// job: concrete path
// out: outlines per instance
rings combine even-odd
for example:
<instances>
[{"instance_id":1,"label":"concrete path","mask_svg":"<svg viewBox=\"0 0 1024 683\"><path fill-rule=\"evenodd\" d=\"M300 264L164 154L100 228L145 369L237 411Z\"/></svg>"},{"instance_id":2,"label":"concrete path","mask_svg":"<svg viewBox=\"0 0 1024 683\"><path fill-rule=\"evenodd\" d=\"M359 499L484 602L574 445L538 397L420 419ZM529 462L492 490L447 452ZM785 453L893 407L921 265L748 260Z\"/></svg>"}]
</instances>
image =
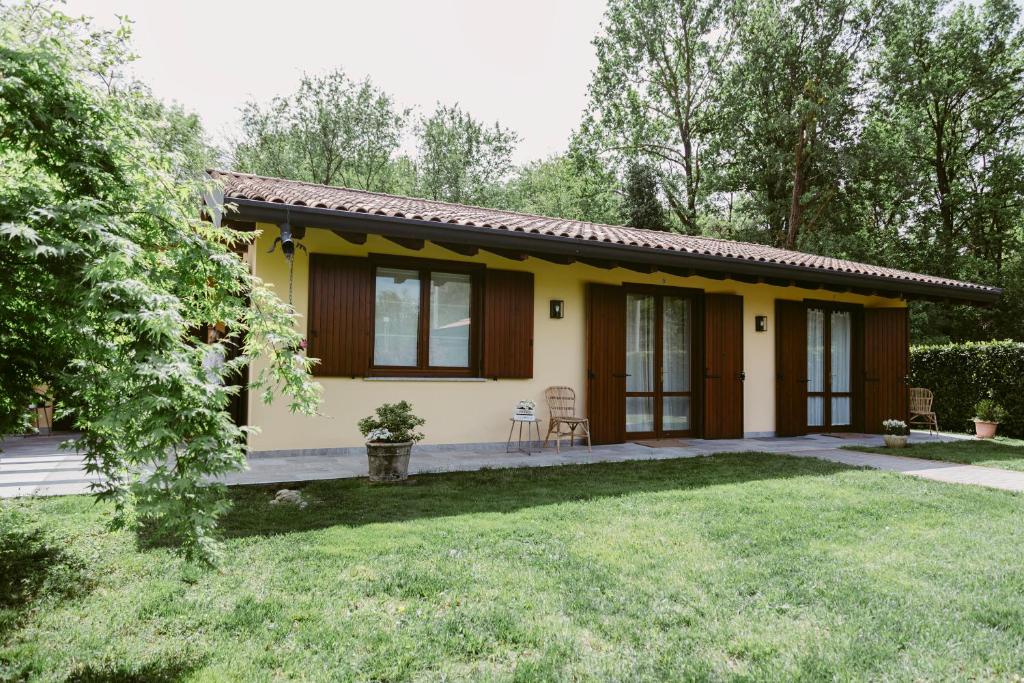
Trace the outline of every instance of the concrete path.
<instances>
[{"instance_id":1,"label":"concrete path","mask_svg":"<svg viewBox=\"0 0 1024 683\"><path fill-rule=\"evenodd\" d=\"M442 447L417 446L410 464L410 472L414 474L499 468L533 467L696 457L725 452L759 451L819 458L845 464L901 473L948 483L971 484L1012 491L1024 491L1024 473L979 466L963 465L906 457L841 450L844 445L882 445L882 437L835 438L824 434L794 438L763 438L709 441L688 438L683 446L651 448L633 443L596 447L589 454L585 448L564 449L560 455L550 448L533 454L505 454L504 445L471 449L446 449ZM87 493L91 482L82 468L81 459L74 452L60 451L57 446L66 436L11 437L0 443L0 498ZM248 470L225 477L223 481L230 484L281 483L325 479L365 477L368 470L365 455L354 451L344 455L307 453L285 455L252 454ZM920 442L935 438L923 433L914 433L910 441ZM954 440L966 437L943 434L942 440Z\"/></svg>"}]
</instances>

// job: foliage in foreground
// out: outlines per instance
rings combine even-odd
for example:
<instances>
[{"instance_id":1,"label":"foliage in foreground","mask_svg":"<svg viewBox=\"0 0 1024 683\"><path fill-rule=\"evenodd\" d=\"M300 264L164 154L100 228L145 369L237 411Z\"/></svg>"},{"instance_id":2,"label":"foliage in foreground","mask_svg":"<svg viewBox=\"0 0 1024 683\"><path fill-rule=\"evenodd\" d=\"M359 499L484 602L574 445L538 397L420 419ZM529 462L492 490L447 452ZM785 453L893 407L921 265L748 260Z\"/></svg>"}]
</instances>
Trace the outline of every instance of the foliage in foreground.
<instances>
[{"instance_id":1,"label":"foliage in foreground","mask_svg":"<svg viewBox=\"0 0 1024 683\"><path fill-rule=\"evenodd\" d=\"M204 484L207 479L244 466L244 430L234 425L225 411L242 367L258 356L267 359L251 383L269 399L277 388L287 394L294 410L314 411L318 395L308 376L308 360L295 352L300 337L293 329L293 312L252 275L231 249L250 238L199 220L199 198L206 187L175 164L180 158L159 148L167 133L153 117L153 103L140 91L105 79L127 60L128 31L99 32L44 5L26 4L0 10L0 214L0 433L19 432L37 387L46 386L82 435L76 446L84 452L88 471L104 475L98 497L114 501L117 524L142 523L176 540L188 555L211 557L217 547L212 534L225 505L221 486ZM199 344L194 331L220 323L228 335L211 346ZM241 354L226 361L232 345L241 345Z\"/></svg>"},{"instance_id":2,"label":"foliage in foreground","mask_svg":"<svg viewBox=\"0 0 1024 683\"><path fill-rule=\"evenodd\" d=\"M1024 569L1018 559L1024 535L1019 495L846 467L818 460L762 454L730 454L703 458L419 476L408 486L381 488L358 480L313 482L301 490L307 509L270 505L274 490L262 487L232 488L235 505L224 522L227 550L220 572L199 573L160 550L139 551L130 535L102 533L106 508L79 497L15 502L12 507L46 530L32 547L50 555L27 563L32 599L6 612L7 631L0 633L0 677L63 680L260 680L265 678L351 680L1011 680L1024 666ZM61 593L53 577L78 577L74 596ZM32 526L19 527L15 540L34 533Z\"/></svg>"},{"instance_id":3,"label":"foliage in foreground","mask_svg":"<svg viewBox=\"0 0 1024 683\"><path fill-rule=\"evenodd\" d=\"M976 405L980 400L991 397L1005 409L1006 415L999 428L1002 435L1024 437L1024 342L1001 341L999 342L954 344L912 347L910 353L910 386L929 388L935 395L933 410L937 413L940 427L944 430L973 432Z\"/></svg>"}]
</instances>

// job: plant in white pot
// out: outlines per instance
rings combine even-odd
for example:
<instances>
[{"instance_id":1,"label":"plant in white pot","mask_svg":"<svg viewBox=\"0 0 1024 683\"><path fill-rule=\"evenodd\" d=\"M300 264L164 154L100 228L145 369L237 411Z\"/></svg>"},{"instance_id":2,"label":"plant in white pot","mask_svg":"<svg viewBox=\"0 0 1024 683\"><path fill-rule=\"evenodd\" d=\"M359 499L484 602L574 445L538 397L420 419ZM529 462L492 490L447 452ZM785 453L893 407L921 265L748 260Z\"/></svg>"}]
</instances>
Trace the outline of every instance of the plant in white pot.
<instances>
[{"instance_id":1,"label":"plant in white pot","mask_svg":"<svg viewBox=\"0 0 1024 683\"><path fill-rule=\"evenodd\" d=\"M897 419L888 419L882 422L884 440L887 447L892 448L903 448L907 446L909 435L909 427L905 421Z\"/></svg>"},{"instance_id":2,"label":"plant in white pot","mask_svg":"<svg viewBox=\"0 0 1024 683\"><path fill-rule=\"evenodd\" d=\"M975 416L974 421L976 429L976 437L980 439L992 439L996 434L998 424L1006 418L1006 411L1000 404L991 398L986 398L979 401L975 407Z\"/></svg>"},{"instance_id":3,"label":"plant in white pot","mask_svg":"<svg viewBox=\"0 0 1024 683\"><path fill-rule=\"evenodd\" d=\"M407 478L410 455L413 444L423 439L424 435L415 430L426 421L412 413L412 406L404 400L394 404L384 404L376 409L375 414L359 421L358 428L366 439L369 470L369 478L371 482L389 482L402 481Z\"/></svg>"}]
</instances>

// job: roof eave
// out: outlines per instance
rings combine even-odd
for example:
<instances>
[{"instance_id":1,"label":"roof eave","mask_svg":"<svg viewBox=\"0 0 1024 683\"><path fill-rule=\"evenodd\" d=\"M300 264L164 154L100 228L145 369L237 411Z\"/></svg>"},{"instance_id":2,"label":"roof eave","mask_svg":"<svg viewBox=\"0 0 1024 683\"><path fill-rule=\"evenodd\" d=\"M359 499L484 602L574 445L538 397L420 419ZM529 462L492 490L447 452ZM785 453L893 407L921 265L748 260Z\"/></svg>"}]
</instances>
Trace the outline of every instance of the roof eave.
<instances>
[{"instance_id":1,"label":"roof eave","mask_svg":"<svg viewBox=\"0 0 1024 683\"><path fill-rule=\"evenodd\" d=\"M911 298L945 299L965 303L987 305L996 302L1003 291L999 288L977 289L827 270L813 267L749 260L726 256L692 253L608 242L555 236L536 233L406 218L238 198L226 197L224 202L237 205L237 212L230 218L241 221L277 223L288 220L293 227L323 228L356 234L365 233L487 248L508 249L531 253L606 260L626 263L706 271L727 276L759 277L791 281L798 286L807 284L876 291L881 295L899 295Z\"/></svg>"}]
</instances>

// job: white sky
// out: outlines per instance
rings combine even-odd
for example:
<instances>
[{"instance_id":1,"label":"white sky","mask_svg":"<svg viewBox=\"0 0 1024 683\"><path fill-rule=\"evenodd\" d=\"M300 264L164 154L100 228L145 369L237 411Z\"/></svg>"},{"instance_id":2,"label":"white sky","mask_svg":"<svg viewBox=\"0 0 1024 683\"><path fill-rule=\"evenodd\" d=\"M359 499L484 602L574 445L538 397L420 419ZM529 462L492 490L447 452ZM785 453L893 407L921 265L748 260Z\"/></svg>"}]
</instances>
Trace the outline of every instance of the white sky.
<instances>
[{"instance_id":1,"label":"white sky","mask_svg":"<svg viewBox=\"0 0 1024 683\"><path fill-rule=\"evenodd\" d=\"M564 150L570 133L579 123L595 58L590 42L599 26L605 0L446 0L442 1L388 0L317 2L302 0L67 0L66 13L94 16L97 24L110 26L116 13L134 19L135 75L150 85L158 97L175 101L200 114L208 131L222 143L236 127L238 107L249 97L261 101L293 91L302 72L319 73L341 66L355 80L368 74L377 86L392 94L400 105L418 107L421 112L432 111L435 102L455 103L487 123L496 120L518 132L522 139L515 161L523 162Z\"/></svg>"}]
</instances>

